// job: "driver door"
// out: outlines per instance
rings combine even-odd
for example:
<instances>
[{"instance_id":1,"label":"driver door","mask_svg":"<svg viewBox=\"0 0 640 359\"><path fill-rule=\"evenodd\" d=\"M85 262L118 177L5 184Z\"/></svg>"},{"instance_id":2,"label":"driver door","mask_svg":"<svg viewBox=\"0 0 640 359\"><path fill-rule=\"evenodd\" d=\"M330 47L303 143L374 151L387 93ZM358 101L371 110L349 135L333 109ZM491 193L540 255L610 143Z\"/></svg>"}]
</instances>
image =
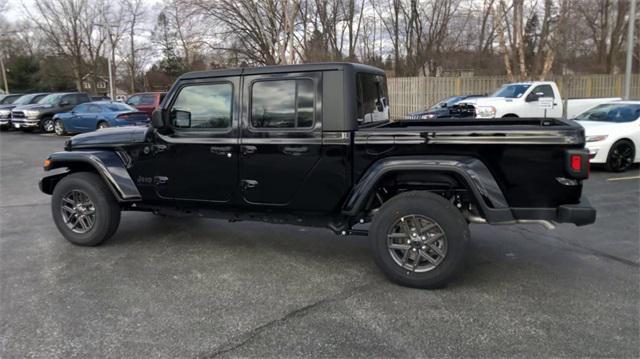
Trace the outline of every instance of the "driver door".
<instances>
[{"instance_id":1,"label":"driver door","mask_svg":"<svg viewBox=\"0 0 640 359\"><path fill-rule=\"evenodd\" d=\"M172 131L168 134L158 134L157 145L157 161L154 166L155 175L153 180L158 196L162 198L173 199L180 204L196 203L200 206L207 203L214 204L226 204L234 201L238 178L238 121L239 77L228 77L201 81L184 82L167 103Z\"/></svg>"}]
</instances>

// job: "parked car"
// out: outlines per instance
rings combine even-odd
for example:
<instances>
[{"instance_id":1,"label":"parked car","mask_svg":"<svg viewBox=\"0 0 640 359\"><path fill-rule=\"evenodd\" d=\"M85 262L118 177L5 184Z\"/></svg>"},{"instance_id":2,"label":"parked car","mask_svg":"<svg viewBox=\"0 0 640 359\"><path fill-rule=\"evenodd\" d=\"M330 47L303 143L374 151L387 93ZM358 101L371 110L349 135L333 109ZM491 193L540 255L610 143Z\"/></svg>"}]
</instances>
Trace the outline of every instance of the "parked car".
<instances>
[{"instance_id":1,"label":"parked car","mask_svg":"<svg viewBox=\"0 0 640 359\"><path fill-rule=\"evenodd\" d=\"M111 99L109 96L105 95L98 95L96 96L91 96L90 98L92 102L101 101L111 101Z\"/></svg>"},{"instance_id":2,"label":"parked car","mask_svg":"<svg viewBox=\"0 0 640 359\"><path fill-rule=\"evenodd\" d=\"M0 94L0 105L10 104L12 103L20 97L23 95L21 94Z\"/></svg>"},{"instance_id":3,"label":"parked car","mask_svg":"<svg viewBox=\"0 0 640 359\"><path fill-rule=\"evenodd\" d=\"M416 120L425 119L443 118L454 117L459 117L460 113L456 112L452 113L451 110L453 106L462 101L477 97L483 97L487 95L481 94L477 94L475 95L467 95L455 96L443 99L439 101L432 106L421 111L412 112L407 115L408 118Z\"/></svg>"},{"instance_id":4,"label":"parked car","mask_svg":"<svg viewBox=\"0 0 640 359\"><path fill-rule=\"evenodd\" d=\"M579 115L575 119L585 128L586 144L590 154L592 164L604 164L608 171L621 172L627 170L634 163L640 162L640 124L640 101L620 101L600 105Z\"/></svg>"},{"instance_id":5,"label":"parked car","mask_svg":"<svg viewBox=\"0 0 640 359\"><path fill-rule=\"evenodd\" d=\"M563 114L563 102L557 84L552 81L535 81L506 84L488 97L475 98L459 102L460 105L469 106L477 119L478 118L523 117L527 118L544 116L552 118L561 118ZM572 118L584 111L603 103L610 102L621 98L595 98L591 99L567 99L567 118ZM552 107L547 109L541 107L538 100L543 97L553 98Z\"/></svg>"},{"instance_id":6,"label":"parked car","mask_svg":"<svg viewBox=\"0 0 640 359\"><path fill-rule=\"evenodd\" d=\"M61 136L70 133L75 133L90 132L100 128L137 125L147 125L151 122L148 115L124 103L107 101L99 101L84 103L74 107L72 111L56 114L53 118L55 125L55 133Z\"/></svg>"},{"instance_id":7,"label":"parked car","mask_svg":"<svg viewBox=\"0 0 640 359\"><path fill-rule=\"evenodd\" d=\"M126 103L138 109L138 110L146 112L151 117L153 112L157 107L158 108L162 101L166 93L162 92L148 92L146 93L138 93L131 96L127 99Z\"/></svg>"},{"instance_id":8,"label":"parked car","mask_svg":"<svg viewBox=\"0 0 640 359\"><path fill-rule=\"evenodd\" d=\"M443 287L461 269L469 239L468 222L497 224L566 222L584 226L595 221L595 211L582 195L582 181L588 177L588 151L584 149L583 128L575 121L556 119L516 119L512 121L465 119L443 126L447 122L389 121L386 100L387 87L384 70L360 64L324 63L208 71L184 74L173 86L159 110L153 112L152 127L111 128L72 137L61 152L50 154L43 164L46 171L65 167L68 171L46 176L40 182L41 191L52 196L53 221L66 239L77 245L96 245L115 234L123 210L146 211L161 214L190 214L238 220L252 220L329 228L339 235L368 235L377 266L393 280L404 285L426 288Z\"/></svg>"},{"instance_id":9,"label":"parked car","mask_svg":"<svg viewBox=\"0 0 640 359\"><path fill-rule=\"evenodd\" d=\"M11 120L14 127L27 131L38 128L44 132L53 132L55 128L54 123L53 116L58 113L69 111L77 105L86 102L90 102L90 98L87 93L79 92L67 92L65 93L56 93L50 94L42 98L36 104L19 106L13 109L11 115Z\"/></svg>"},{"instance_id":10,"label":"parked car","mask_svg":"<svg viewBox=\"0 0 640 359\"><path fill-rule=\"evenodd\" d=\"M35 93L31 94L22 95L12 103L8 104L0 105L0 130L6 130L12 126L11 121L11 110L16 107L19 106L37 103L41 99L49 93Z\"/></svg>"}]
</instances>

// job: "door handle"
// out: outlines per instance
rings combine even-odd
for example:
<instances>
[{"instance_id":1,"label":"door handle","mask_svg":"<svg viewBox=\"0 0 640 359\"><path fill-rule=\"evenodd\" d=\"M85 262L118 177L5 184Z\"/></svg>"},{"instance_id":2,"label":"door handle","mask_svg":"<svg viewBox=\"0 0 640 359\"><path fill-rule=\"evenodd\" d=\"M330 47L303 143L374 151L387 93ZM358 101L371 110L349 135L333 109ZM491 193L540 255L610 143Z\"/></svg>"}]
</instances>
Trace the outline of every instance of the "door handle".
<instances>
[{"instance_id":1,"label":"door handle","mask_svg":"<svg viewBox=\"0 0 640 359\"><path fill-rule=\"evenodd\" d=\"M219 155L224 155L230 157L229 155L230 155L232 150L232 146L211 146L210 148L210 152Z\"/></svg>"},{"instance_id":2,"label":"door handle","mask_svg":"<svg viewBox=\"0 0 640 359\"><path fill-rule=\"evenodd\" d=\"M242 147L242 153L243 155L247 155L255 153L257 151L257 147L252 145L245 145L243 146Z\"/></svg>"},{"instance_id":3,"label":"door handle","mask_svg":"<svg viewBox=\"0 0 640 359\"><path fill-rule=\"evenodd\" d=\"M245 190L255 188L258 184L258 182L259 181L246 179L241 181L242 183L242 189Z\"/></svg>"},{"instance_id":4,"label":"door handle","mask_svg":"<svg viewBox=\"0 0 640 359\"><path fill-rule=\"evenodd\" d=\"M304 153L308 152L308 146L285 146L283 150L284 154L296 155L300 155Z\"/></svg>"}]
</instances>

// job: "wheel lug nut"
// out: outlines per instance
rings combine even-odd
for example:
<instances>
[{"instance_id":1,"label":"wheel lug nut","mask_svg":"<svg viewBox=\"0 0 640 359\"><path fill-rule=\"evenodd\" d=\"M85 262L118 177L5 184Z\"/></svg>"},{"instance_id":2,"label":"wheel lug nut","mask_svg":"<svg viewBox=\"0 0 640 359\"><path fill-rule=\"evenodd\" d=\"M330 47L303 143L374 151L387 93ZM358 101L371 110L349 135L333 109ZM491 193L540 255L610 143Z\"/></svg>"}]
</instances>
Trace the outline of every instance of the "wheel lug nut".
<instances>
[{"instance_id":1,"label":"wheel lug nut","mask_svg":"<svg viewBox=\"0 0 640 359\"><path fill-rule=\"evenodd\" d=\"M407 240L407 244L410 244L412 242L409 240Z\"/></svg>"},{"instance_id":2,"label":"wheel lug nut","mask_svg":"<svg viewBox=\"0 0 640 359\"><path fill-rule=\"evenodd\" d=\"M426 236L422 236L421 238L422 240L426 240Z\"/></svg>"},{"instance_id":3,"label":"wheel lug nut","mask_svg":"<svg viewBox=\"0 0 640 359\"><path fill-rule=\"evenodd\" d=\"M424 250L425 248L426 250L426 245L425 247L424 245L420 248Z\"/></svg>"},{"instance_id":4,"label":"wheel lug nut","mask_svg":"<svg viewBox=\"0 0 640 359\"><path fill-rule=\"evenodd\" d=\"M411 249L415 252L417 249L415 248Z\"/></svg>"}]
</instances>

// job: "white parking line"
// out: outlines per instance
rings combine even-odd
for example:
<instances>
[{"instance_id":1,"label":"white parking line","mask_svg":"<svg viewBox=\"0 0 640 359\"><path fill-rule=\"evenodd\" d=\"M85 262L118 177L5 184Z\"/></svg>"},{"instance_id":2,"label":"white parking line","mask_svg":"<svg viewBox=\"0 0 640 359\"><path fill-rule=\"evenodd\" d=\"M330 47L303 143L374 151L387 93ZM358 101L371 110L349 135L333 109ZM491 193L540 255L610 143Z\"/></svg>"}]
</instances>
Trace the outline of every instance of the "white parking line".
<instances>
[{"instance_id":1,"label":"white parking line","mask_svg":"<svg viewBox=\"0 0 640 359\"><path fill-rule=\"evenodd\" d=\"M607 181L618 181L629 180L640 179L640 176L630 176L628 177L622 177L612 178L608 178Z\"/></svg>"}]
</instances>

